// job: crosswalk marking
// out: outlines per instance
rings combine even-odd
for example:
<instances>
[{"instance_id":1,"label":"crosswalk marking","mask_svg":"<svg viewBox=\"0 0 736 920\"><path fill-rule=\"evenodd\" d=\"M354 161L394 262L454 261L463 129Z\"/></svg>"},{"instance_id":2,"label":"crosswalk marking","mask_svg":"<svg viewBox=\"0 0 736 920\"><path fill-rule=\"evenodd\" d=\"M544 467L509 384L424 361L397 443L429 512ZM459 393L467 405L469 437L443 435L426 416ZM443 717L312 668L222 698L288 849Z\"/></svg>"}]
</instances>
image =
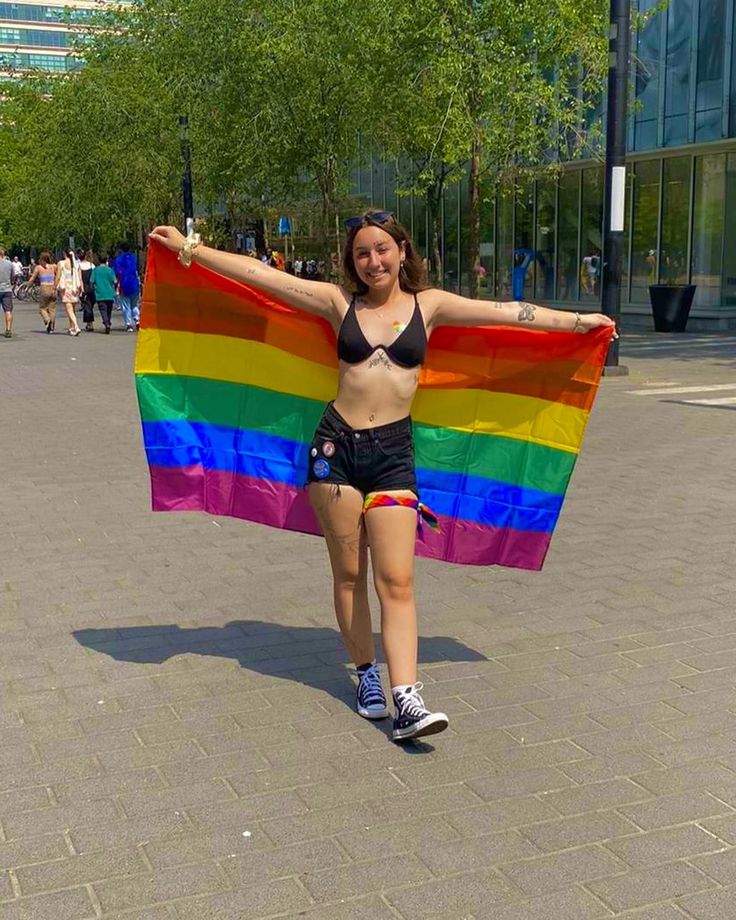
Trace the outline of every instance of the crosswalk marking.
<instances>
[{"instance_id":1,"label":"crosswalk marking","mask_svg":"<svg viewBox=\"0 0 736 920\"><path fill-rule=\"evenodd\" d=\"M700 392L704 392L728 390L736 390L736 381L729 384L720 384L708 385L653 388L625 391L631 395L674 395Z\"/></svg>"},{"instance_id":2,"label":"crosswalk marking","mask_svg":"<svg viewBox=\"0 0 736 920\"><path fill-rule=\"evenodd\" d=\"M736 396L732 397L727 397L708 399L683 400L681 401L688 404L703 405L736 405Z\"/></svg>"}]
</instances>

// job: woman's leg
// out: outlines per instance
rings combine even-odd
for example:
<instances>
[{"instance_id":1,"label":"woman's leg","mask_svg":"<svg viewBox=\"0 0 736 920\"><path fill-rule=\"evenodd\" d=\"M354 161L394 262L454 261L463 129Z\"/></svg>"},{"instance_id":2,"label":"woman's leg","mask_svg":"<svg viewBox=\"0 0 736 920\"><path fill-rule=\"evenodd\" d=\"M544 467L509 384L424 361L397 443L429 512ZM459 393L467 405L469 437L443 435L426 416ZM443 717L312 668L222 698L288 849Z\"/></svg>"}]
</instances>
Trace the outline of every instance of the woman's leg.
<instances>
[{"instance_id":1,"label":"woman's leg","mask_svg":"<svg viewBox=\"0 0 736 920\"><path fill-rule=\"evenodd\" d=\"M68 319L70 332L78 330L78 325L75 313L76 302L67 302L66 299L63 303Z\"/></svg>"},{"instance_id":2,"label":"woman's leg","mask_svg":"<svg viewBox=\"0 0 736 920\"><path fill-rule=\"evenodd\" d=\"M415 509L399 506L371 508L365 515L365 524L370 550L375 586L380 602L382 640L392 687L414 684L417 680L417 661L418 649L416 608L414 598L414 556L417 526L417 513ZM383 493L415 498L414 492L396 491Z\"/></svg>"},{"instance_id":3,"label":"woman's leg","mask_svg":"<svg viewBox=\"0 0 736 920\"><path fill-rule=\"evenodd\" d=\"M309 496L326 540L332 568L334 585L334 602L337 619L347 650L356 666L375 660L375 649L367 593L367 545L362 511L364 495L350 486L321 483L309 483Z\"/></svg>"}]
</instances>

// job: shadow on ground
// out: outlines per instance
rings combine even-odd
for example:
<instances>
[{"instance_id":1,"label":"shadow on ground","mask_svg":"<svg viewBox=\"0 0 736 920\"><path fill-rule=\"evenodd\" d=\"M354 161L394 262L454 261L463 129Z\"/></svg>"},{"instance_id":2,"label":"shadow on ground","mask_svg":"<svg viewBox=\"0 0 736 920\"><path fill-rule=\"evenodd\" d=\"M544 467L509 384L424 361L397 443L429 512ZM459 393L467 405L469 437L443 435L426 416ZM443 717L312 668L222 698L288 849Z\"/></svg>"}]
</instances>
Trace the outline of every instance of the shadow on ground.
<instances>
[{"instance_id":1,"label":"shadow on ground","mask_svg":"<svg viewBox=\"0 0 736 920\"><path fill-rule=\"evenodd\" d=\"M234 659L244 668L264 675L275 676L323 690L352 708L354 703L354 685L339 664L345 659L341 637L337 629L325 627L291 627L260 621L236 620L219 627L182 628L175 624L78 630L71 633L81 645L119 661L138 663L161 663L180 654L195 654ZM481 661L487 658L453 637L420 637L419 664Z\"/></svg>"}]
</instances>

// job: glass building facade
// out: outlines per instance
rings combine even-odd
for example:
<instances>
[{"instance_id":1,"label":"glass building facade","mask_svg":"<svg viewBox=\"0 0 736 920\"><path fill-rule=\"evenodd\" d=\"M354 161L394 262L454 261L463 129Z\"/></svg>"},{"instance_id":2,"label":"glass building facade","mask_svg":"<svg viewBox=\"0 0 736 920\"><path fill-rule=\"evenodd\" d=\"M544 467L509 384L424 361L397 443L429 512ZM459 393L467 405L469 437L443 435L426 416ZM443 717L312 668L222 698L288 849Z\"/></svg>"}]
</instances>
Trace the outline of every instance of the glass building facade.
<instances>
[{"instance_id":1,"label":"glass building facade","mask_svg":"<svg viewBox=\"0 0 736 920\"><path fill-rule=\"evenodd\" d=\"M19 72L36 69L59 73L77 70L81 64L70 52L76 37L72 32L73 23L83 23L100 5L93 0L64 3L35 2L35 0L25 0L25 2L0 2L0 76L7 77Z\"/></svg>"},{"instance_id":2,"label":"glass building facade","mask_svg":"<svg viewBox=\"0 0 736 920\"><path fill-rule=\"evenodd\" d=\"M639 12L652 13L633 40L631 77L636 99L628 125L622 311L634 321L637 314L650 323L649 285L656 283L697 284L690 328L736 328L736 22L736 0L670 0L667 10L654 12L657 0L638 0ZM484 205L481 227L481 296L511 298L513 293L513 273L525 250L533 252L523 283L524 297L571 309L599 310L604 177L601 159L564 163L559 179L539 178L513 195L504 195ZM446 287L469 292L470 255L467 251L467 184L447 188L443 208L443 255ZM386 190L392 183L384 165L360 169L354 191L381 207L393 207ZM428 254L429 231L424 203L418 198L400 196L396 208L424 254ZM605 106L598 113L605 119Z\"/></svg>"}]
</instances>

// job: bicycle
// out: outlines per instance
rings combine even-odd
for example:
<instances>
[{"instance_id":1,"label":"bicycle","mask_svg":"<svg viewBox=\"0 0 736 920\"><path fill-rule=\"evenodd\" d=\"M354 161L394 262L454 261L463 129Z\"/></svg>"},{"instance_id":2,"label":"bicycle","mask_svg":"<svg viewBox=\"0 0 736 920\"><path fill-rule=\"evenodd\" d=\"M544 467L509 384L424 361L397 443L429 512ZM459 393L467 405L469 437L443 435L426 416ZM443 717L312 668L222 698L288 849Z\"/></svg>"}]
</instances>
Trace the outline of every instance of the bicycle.
<instances>
[{"instance_id":1,"label":"bicycle","mask_svg":"<svg viewBox=\"0 0 736 920\"><path fill-rule=\"evenodd\" d=\"M14 283L12 289L14 298L20 301L31 300L35 302L39 302L39 290L38 286L27 281L19 281Z\"/></svg>"}]
</instances>

